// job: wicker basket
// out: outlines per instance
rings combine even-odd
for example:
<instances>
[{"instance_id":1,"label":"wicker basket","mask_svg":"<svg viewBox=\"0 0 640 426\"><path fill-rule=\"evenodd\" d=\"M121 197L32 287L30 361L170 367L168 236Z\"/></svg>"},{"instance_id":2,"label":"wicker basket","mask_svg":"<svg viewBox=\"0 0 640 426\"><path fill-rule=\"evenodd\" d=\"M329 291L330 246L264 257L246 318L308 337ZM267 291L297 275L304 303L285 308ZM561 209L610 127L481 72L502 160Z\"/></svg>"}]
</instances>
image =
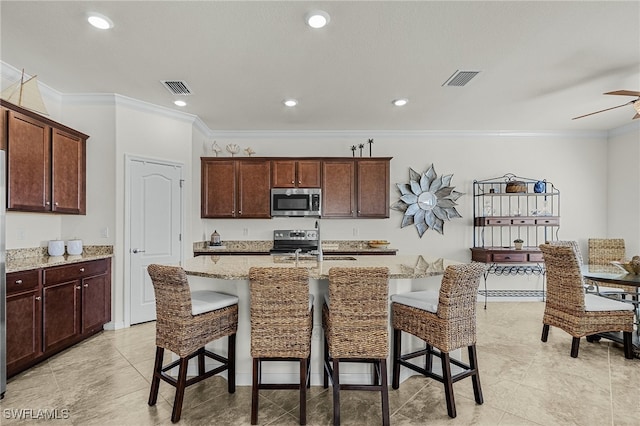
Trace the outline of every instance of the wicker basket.
<instances>
[{"instance_id":1,"label":"wicker basket","mask_svg":"<svg viewBox=\"0 0 640 426\"><path fill-rule=\"evenodd\" d=\"M527 188L526 183L525 183L521 181L511 181L506 184L506 189L504 190L508 193L525 193L527 192Z\"/></svg>"}]
</instances>

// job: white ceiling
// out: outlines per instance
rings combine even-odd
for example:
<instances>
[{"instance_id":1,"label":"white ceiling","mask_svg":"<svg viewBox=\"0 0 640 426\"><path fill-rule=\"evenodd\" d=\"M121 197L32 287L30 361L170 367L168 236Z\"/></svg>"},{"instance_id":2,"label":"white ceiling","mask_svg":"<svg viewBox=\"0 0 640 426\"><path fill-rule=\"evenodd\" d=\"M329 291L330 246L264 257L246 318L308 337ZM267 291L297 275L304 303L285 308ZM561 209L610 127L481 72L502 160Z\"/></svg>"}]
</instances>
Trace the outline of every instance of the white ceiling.
<instances>
[{"instance_id":1,"label":"white ceiling","mask_svg":"<svg viewBox=\"0 0 640 426\"><path fill-rule=\"evenodd\" d=\"M613 90L640 90L640 1L498 2L474 1L322 1L136 1L0 1L1 28L0 60L32 75L37 74L40 81L62 93L114 93L198 115L211 130L338 130L521 131L610 130L630 123L635 113L631 105L574 121L570 118L625 103L634 98L602 94ZM168 79L185 80L193 92L183 109L173 106L175 98L159 81ZM306 26L303 17L311 9L323 9L331 15L330 25L316 31ZM441 86L457 69L482 71L464 87ZM86 16L91 10L109 16L116 25L109 31L99 31L87 25ZM280 103L289 96L299 100L299 106L291 110ZM392 99L407 97L410 103L402 109L391 105Z\"/></svg>"}]
</instances>

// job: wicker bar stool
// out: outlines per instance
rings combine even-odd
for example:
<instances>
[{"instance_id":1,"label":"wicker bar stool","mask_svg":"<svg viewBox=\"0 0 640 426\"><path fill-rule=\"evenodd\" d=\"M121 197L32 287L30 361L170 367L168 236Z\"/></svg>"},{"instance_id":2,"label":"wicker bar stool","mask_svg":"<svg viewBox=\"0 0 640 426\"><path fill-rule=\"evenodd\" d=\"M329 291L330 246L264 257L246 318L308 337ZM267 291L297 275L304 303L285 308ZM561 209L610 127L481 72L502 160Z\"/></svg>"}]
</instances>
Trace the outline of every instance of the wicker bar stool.
<instances>
[{"instance_id":1,"label":"wicker bar stool","mask_svg":"<svg viewBox=\"0 0 640 426\"><path fill-rule=\"evenodd\" d=\"M251 425L257 424L258 416L259 389L299 389L300 425L306 425L306 392L309 385L309 370L313 321L313 296L309 294L309 271L305 268L287 268L253 267L249 269L250 289L251 354L253 359L253 372L251 418ZM275 384L262 384L261 367L263 361L299 361L299 383Z\"/></svg>"},{"instance_id":2,"label":"wicker bar stool","mask_svg":"<svg viewBox=\"0 0 640 426\"><path fill-rule=\"evenodd\" d=\"M404 366L444 384L445 396L448 414L452 418L456 418L456 409L452 384L466 377L472 377L475 400L477 404L483 404L483 399L477 363L476 344L476 313L477 293L480 280L487 267L481 263L449 265L444 273L439 291L422 291L392 295L392 316L394 348L393 353L393 373L392 388L399 389L400 366ZM401 354L401 336L403 331L421 339L427 344L425 349L405 354ZM463 347L468 348L469 364L450 358L450 352ZM442 374L435 373L432 368L434 355L441 359ZM425 355L425 365L423 369L407 360ZM451 365L461 367L463 371L453 375Z\"/></svg>"},{"instance_id":3,"label":"wicker bar stool","mask_svg":"<svg viewBox=\"0 0 640 426\"><path fill-rule=\"evenodd\" d=\"M542 244L540 248L543 254L547 272L547 295L543 320L543 328L541 340L547 342L550 326L560 328L572 336L571 357L577 358L579 349L580 338L606 332L623 332L623 339L625 358L633 359L632 339L634 308L632 304L614 300L594 294L584 293L582 276L575 252L572 248Z\"/></svg>"},{"instance_id":4,"label":"wicker bar stool","mask_svg":"<svg viewBox=\"0 0 640 426\"><path fill-rule=\"evenodd\" d=\"M389 425L389 409L387 379L388 335L388 288L389 272L387 268L379 267L334 267L329 270L329 294L323 303L324 355L324 388L328 387L329 377L333 387L333 425L340 425L340 390L361 390L381 392L383 425ZM339 367L340 362L361 362L373 364L373 384L340 384Z\"/></svg>"},{"instance_id":5,"label":"wicker bar stool","mask_svg":"<svg viewBox=\"0 0 640 426\"><path fill-rule=\"evenodd\" d=\"M152 281L155 293L157 318L156 325L156 353L153 377L148 404L152 407L156 403L161 379L176 388L171 421L175 423L180 420L185 388L223 371L228 370L228 393L235 393L235 357L236 335L238 320L238 297L211 291L197 291L191 292L185 271L179 267L150 264L147 269ZM205 349L205 344L228 335L227 358ZM198 375L187 379L188 361L198 356ZM164 366L162 365L165 348L178 355L179 359ZM223 364L209 371L205 371L205 357L211 358ZM179 370L177 379L165 372L179 365Z\"/></svg>"}]
</instances>

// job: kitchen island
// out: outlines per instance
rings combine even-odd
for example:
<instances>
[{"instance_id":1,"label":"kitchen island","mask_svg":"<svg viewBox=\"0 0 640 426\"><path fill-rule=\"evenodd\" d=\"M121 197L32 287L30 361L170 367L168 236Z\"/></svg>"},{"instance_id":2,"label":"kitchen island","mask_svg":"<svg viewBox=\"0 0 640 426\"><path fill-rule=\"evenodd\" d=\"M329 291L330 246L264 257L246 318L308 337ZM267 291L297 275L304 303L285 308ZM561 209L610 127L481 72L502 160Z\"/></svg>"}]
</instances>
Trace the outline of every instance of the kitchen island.
<instances>
[{"instance_id":1,"label":"kitchen island","mask_svg":"<svg viewBox=\"0 0 640 426\"><path fill-rule=\"evenodd\" d=\"M322 385L322 350L323 344L321 316L323 297L328 291L328 271L333 266L351 267L382 266L390 269L389 294L423 290L438 290L443 272L448 265L459 263L455 261L419 255L381 256L377 255L349 256L326 255L321 263L311 256L299 256L298 266L309 269L310 277L309 292L314 295L314 322L312 338L311 381L313 385ZM296 266L295 256L257 256L198 256L187 260L183 266L189 276L189 280L192 290L213 290L235 295L239 297L239 314L237 338L237 354L236 381L238 385L251 385L252 364L250 350L250 319L249 315L250 301L248 280L250 267L275 267L290 268ZM298 365L294 362L289 363L264 363L263 368L264 383L289 381L295 383L298 378ZM345 382L369 380L370 366L357 364L346 364L340 371L345 378ZM209 344L215 350L226 354L226 339ZM408 348L412 345L417 349L422 347L420 340L407 337L407 342L402 346ZM408 369L402 369L401 381L415 373ZM391 322L389 335L391 337Z\"/></svg>"}]
</instances>

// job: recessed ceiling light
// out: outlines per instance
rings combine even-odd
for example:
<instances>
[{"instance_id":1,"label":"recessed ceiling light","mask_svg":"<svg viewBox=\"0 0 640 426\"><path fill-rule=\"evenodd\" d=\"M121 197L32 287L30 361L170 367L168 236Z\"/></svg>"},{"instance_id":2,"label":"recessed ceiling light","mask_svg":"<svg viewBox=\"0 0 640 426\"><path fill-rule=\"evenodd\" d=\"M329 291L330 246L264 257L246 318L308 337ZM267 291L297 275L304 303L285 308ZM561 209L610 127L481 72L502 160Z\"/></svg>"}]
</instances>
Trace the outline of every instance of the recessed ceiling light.
<instances>
[{"instance_id":1,"label":"recessed ceiling light","mask_svg":"<svg viewBox=\"0 0 640 426\"><path fill-rule=\"evenodd\" d=\"M176 106L183 107L187 105L187 103L185 101L181 100L177 100L175 101L174 102L174 103Z\"/></svg>"},{"instance_id":2,"label":"recessed ceiling light","mask_svg":"<svg viewBox=\"0 0 640 426\"><path fill-rule=\"evenodd\" d=\"M312 11L307 14L305 18L308 25L313 28L317 29L322 28L328 24L330 20L330 17L328 13L320 10L315 10L317 11Z\"/></svg>"},{"instance_id":3,"label":"recessed ceiling light","mask_svg":"<svg viewBox=\"0 0 640 426\"><path fill-rule=\"evenodd\" d=\"M284 105L288 107L295 107L298 103L298 101L294 99L285 99L283 102Z\"/></svg>"},{"instance_id":4,"label":"recessed ceiling light","mask_svg":"<svg viewBox=\"0 0 640 426\"><path fill-rule=\"evenodd\" d=\"M396 99L392 101L393 105L398 106L403 106L407 104L408 103L408 99L404 98L400 98L402 99Z\"/></svg>"},{"instance_id":5,"label":"recessed ceiling light","mask_svg":"<svg viewBox=\"0 0 640 426\"><path fill-rule=\"evenodd\" d=\"M96 13L92 13L88 18L89 23L96 28L101 29L108 29L113 28L114 24L107 16L100 14Z\"/></svg>"}]
</instances>

